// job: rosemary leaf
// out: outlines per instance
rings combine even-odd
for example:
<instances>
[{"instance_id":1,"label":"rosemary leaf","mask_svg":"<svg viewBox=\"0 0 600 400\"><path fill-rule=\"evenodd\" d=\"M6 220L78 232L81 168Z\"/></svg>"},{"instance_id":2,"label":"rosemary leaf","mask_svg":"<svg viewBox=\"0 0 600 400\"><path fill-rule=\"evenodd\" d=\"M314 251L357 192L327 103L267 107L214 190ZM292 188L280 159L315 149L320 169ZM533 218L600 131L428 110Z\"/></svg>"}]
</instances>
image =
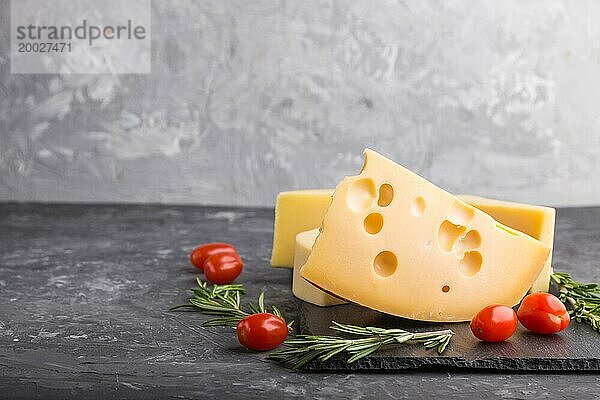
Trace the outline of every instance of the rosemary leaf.
<instances>
[{"instance_id":1,"label":"rosemary leaf","mask_svg":"<svg viewBox=\"0 0 600 400\"><path fill-rule=\"evenodd\" d=\"M347 351L350 353L359 352L365 349L370 348L375 344L376 345L380 345L382 341L378 338L374 338L372 339L367 339L367 341L357 343L357 344L347 347Z\"/></svg>"},{"instance_id":2,"label":"rosemary leaf","mask_svg":"<svg viewBox=\"0 0 600 400\"><path fill-rule=\"evenodd\" d=\"M326 353L321 355L318 359L323 362L327 360L335 355L344 351L346 351L347 347L347 345L345 344L341 344L336 347L335 347Z\"/></svg>"},{"instance_id":3,"label":"rosemary leaf","mask_svg":"<svg viewBox=\"0 0 600 400\"><path fill-rule=\"evenodd\" d=\"M446 349L454 333L450 330L414 333L398 329L388 329L373 327L361 327L353 325L347 325L332 321L331 329L351 337L322 336L318 335L299 335L295 338L289 339L284 342L285 349L271 353L268 358L285 363L294 363L292 368L297 369L316 359L325 361L334 356L342 353L347 356L346 363L353 363L371 354L384 346L415 342L424 344L426 348L436 348L440 354Z\"/></svg>"},{"instance_id":4,"label":"rosemary leaf","mask_svg":"<svg viewBox=\"0 0 600 400\"><path fill-rule=\"evenodd\" d=\"M292 361L295 357L297 360L295 364L294 364L292 368L294 369L298 369L300 368L320 355L320 351L318 350L313 350L309 348L304 354L299 356L299 357L296 356L288 361Z\"/></svg>"},{"instance_id":5,"label":"rosemary leaf","mask_svg":"<svg viewBox=\"0 0 600 400\"><path fill-rule=\"evenodd\" d=\"M261 313L265 313L264 296L264 292L265 291L261 292L258 298L258 308L260 312Z\"/></svg>"},{"instance_id":6,"label":"rosemary leaf","mask_svg":"<svg viewBox=\"0 0 600 400\"><path fill-rule=\"evenodd\" d=\"M557 288L559 292L559 299L569 308L569 312L571 316L576 322L590 325L592 329L600 332L600 288L598 284L594 283L585 283L573 280L570 274L562 272L556 272L551 275L551 281Z\"/></svg>"},{"instance_id":7,"label":"rosemary leaf","mask_svg":"<svg viewBox=\"0 0 600 400\"><path fill-rule=\"evenodd\" d=\"M248 309L249 309L251 314L255 314L260 313L260 311L254 304L250 303L248 305Z\"/></svg>"},{"instance_id":8,"label":"rosemary leaf","mask_svg":"<svg viewBox=\"0 0 600 400\"><path fill-rule=\"evenodd\" d=\"M442 341L438 347L438 354L442 354L444 352L450 341L451 336L447 336L446 338L442 340Z\"/></svg>"},{"instance_id":9,"label":"rosemary leaf","mask_svg":"<svg viewBox=\"0 0 600 400\"><path fill-rule=\"evenodd\" d=\"M375 344L367 348L354 354L354 355L349 358L348 357L347 363L349 364L353 363L358 360L365 357L378 350L380 346L381 345Z\"/></svg>"},{"instance_id":10,"label":"rosemary leaf","mask_svg":"<svg viewBox=\"0 0 600 400\"><path fill-rule=\"evenodd\" d=\"M275 306L270 307L272 308L272 313L277 316L281 318L282 316L282 315L281 311Z\"/></svg>"},{"instance_id":11,"label":"rosemary leaf","mask_svg":"<svg viewBox=\"0 0 600 400\"><path fill-rule=\"evenodd\" d=\"M235 317L222 317L220 318L216 318L210 319L206 321L201 325L205 326L227 326L236 327L239 322L239 318Z\"/></svg>"},{"instance_id":12,"label":"rosemary leaf","mask_svg":"<svg viewBox=\"0 0 600 400\"><path fill-rule=\"evenodd\" d=\"M401 344L412 339L415 336L411 334L406 334L402 335L394 336L394 340L397 344Z\"/></svg>"},{"instance_id":13,"label":"rosemary leaf","mask_svg":"<svg viewBox=\"0 0 600 400\"><path fill-rule=\"evenodd\" d=\"M258 298L257 306L253 304L248 304L247 309L243 309L241 305L241 297L246 292L242 284L211 285L197 277L196 281L198 286L190 290L192 294L188 299L188 303L172 307L171 311L183 308L190 308L195 309L207 315L215 315L218 317L207 320L202 324L205 326L218 326L235 327L241 319L252 314L266 312L265 300L264 299L265 295L262 291ZM274 315L275 315L285 320L280 310L272 306ZM291 330L292 321L286 324Z\"/></svg>"}]
</instances>

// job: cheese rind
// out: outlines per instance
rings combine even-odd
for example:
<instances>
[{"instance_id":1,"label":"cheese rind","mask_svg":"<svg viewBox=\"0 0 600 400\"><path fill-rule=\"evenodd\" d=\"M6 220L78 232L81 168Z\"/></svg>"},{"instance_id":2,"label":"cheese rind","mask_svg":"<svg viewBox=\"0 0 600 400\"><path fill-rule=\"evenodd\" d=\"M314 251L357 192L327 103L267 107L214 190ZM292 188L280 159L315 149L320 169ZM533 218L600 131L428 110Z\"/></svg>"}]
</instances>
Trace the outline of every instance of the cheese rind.
<instances>
[{"instance_id":1,"label":"cheese rind","mask_svg":"<svg viewBox=\"0 0 600 400\"><path fill-rule=\"evenodd\" d=\"M345 301L330 295L326 293L309 283L300 276L301 269L307 260L311 252L314 243L319 233L319 229L317 228L312 230L299 233L296 237L295 245L294 264L292 287L293 294L298 298L307 302L320 306L330 306L347 303Z\"/></svg>"},{"instance_id":2,"label":"cheese rind","mask_svg":"<svg viewBox=\"0 0 600 400\"><path fill-rule=\"evenodd\" d=\"M540 241L550 247L551 251L538 277L531 287L530 292L548 292L551 274L553 273L552 266L552 250L554 242L554 235L556 212L554 208L485 198L471 195L458 195L460 199L487 213L498 222L524 233Z\"/></svg>"},{"instance_id":3,"label":"cheese rind","mask_svg":"<svg viewBox=\"0 0 600 400\"><path fill-rule=\"evenodd\" d=\"M273 246L271 261L271 265L275 267L293 267L294 263L294 248L297 234L320 226L324 215L331 202L332 191L328 189L318 190L304 190L283 192L278 195L276 201Z\"/></svg>"},{"instance_id":4,"label":"cheese rind","mask_svg":"<svg viewBox=\"0 0 600 400\"><path fill-rule=\"evenodd\" d=\"M368 148L365 152L365 163L359 175L346 178L336 187L331 205L325 215L322 230L305 265L301 271L301 276L320 288L339 297L389 314L426 321L466 321L487 305L493 304L516 305L525 294L539 274L550 251L549 247L529 236L498 223L487 214L467 204L424 179Z\"/></svg>"}]
</instances>

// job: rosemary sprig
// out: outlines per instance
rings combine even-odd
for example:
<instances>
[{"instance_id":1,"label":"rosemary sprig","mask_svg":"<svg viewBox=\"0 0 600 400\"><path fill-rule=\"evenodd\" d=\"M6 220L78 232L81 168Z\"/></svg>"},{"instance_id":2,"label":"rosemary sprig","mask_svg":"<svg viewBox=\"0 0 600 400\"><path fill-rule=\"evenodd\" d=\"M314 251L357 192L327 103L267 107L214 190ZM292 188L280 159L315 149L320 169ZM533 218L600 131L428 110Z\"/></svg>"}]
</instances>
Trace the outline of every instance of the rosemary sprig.
<instances>
[{"instance_id":1,"label":"rosemary sprig","mask_svg":"<svg viewBox=\"0 0 600 400\"><path fill-rule=\"evenodd\" d=\"M224 326L235 327L241 319L252 314L268 312L264 300L264 292L260 293L256 304L251 303L247 304L247 311L242 308L241 297L245 292L243 285L239 284L217 285L210 285L199 278L196 278L197 288L191 289L192 293L186 304L179 305L171 308L171 311L183 308L188 308L197 309L206 314L220 316L208 320L203 323L204 326ZM283 319L284 318L280 310L275 306L271 306L271 313ZM293 322L292 320L287 327L291 329Z\"/></svg>"},{"instance_id":2,"label":"rosemary sprig","mask_svg":"<svg viewBox=\"0 0 600 400\"><path fill-rule=\"evenodd\" d=\"M569 313L576 322L589 324L595 330L600 332L600 288L598 284L594 283L584 283L573 280L569 273L557 272L551 275L551 280L557 287L559 291L559 299L564 303L570 307Z\"/></svg>"},{"instance_id":3,"label":"rosemary sprig","mask_svg":"<svg viewBox=\"0 0 600 400\"><path fill-rule=\"evenodd\" d=\"M325 361L337 354L344 353L349 356L346 363L352 363L378 350L383 346L411 342L423 343L425 347L429 349L436 348L439 355L445 350L451 338L455 334L450 330L445 330L415 333L399 329L388 329L373 327L362 327L343 324L333 321L330 329L354 337L348 338L332 336L299 335L294 338L286 340L283 345L288 348L271 353L267 358L285 363L294 362L292 369L298 369L313 360Z\"/></svg>"}]
</instances>

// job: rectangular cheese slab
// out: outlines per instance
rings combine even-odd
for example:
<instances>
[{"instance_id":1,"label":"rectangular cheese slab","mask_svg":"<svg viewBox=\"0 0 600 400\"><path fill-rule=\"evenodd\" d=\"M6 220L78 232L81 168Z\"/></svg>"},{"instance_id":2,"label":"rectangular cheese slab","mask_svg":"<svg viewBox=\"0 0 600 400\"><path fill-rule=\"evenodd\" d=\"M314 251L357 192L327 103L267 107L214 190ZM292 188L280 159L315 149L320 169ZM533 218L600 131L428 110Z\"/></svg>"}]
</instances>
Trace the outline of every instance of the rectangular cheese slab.
<instances>
[{"instance_id":1,"label":"rectangular cheese slab","mask_svg":"<svg viewBox=\"0 0 600 400\"><path fill-rule=\"evenodd\" d=\"M457 322L470 320L483 307L492 304L517 305L538 276L550 252L550 248L532 237L501 224L488 215L368 148L365 152L365 163L359 175L346 178L337 186L323 221L322 229L300 274L311 283L336 296L385 313L417 320Z\"/></svg>"},{"instance_id":2,"label":"rectangular cheese slab","mask_svg":"<svg viewBox=\"0 0 600 400\"><path fill-rule=\"evenodd\" d=\"M278 195L276 201L273 246L271 261L271 265L275 267L293 267L296 236L299 233L320 227L324 215L331 202L332 191L328 189L322 190L304 190L283 192Z\"/></svg>"}]
</instances>

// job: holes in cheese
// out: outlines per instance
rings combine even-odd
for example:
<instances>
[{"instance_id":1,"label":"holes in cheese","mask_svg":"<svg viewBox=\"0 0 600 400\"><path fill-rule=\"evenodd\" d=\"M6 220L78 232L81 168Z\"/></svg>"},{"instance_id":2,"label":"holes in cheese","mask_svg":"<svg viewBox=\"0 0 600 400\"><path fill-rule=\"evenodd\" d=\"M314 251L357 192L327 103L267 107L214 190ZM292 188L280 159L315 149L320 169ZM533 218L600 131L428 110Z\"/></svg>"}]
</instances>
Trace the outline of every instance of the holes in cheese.
<instances>
[{"instance_id":1,"label":"holes in cheese","mask_svg":"<svg viewBox=\"0 0 600 400\"><path fill-rule=\"evenodd\" d=\"M388 277L395 273L398 265L398 261L396 256L392 252L388 251L381 251L375 258L373 262L373 267L376 274L381 277Z\"/></svg>"},{"instance_id":2,"label":"holes in cheese","mask_svg":"<svg viewBox=\"0 0 600 400\"><path fill-rule=\"evenodd\" d=\"M472 277L480 271L483 259L481 254L476 251L469 251L465 252L463 257L460 261L459 266L460 273L464 276L468 277Z\"/></svg>"},{"instance_id":3,"label":"holes in cheese","mask_svg":"<svg viewBox=\"0 0 600 400\"><path fill-rule=\"evenodd\" d=\"M457 249L458 254L464 254L465 251L478 248L481 243L481 238L479 232L475 230L470 230L467 234L460 238Z\"/></svg>"},{"instance_id":4,"label":"holes in cheese","mask_svg":"<svg viewBox=\"0 0 600 400\"><path fill-rule=\"evenodd\" d=\"M438 242L441 249L447 252L451 252L454 248L455 245L463 235L467 229L464 226L456 225L451 222L445 219L440 226L438 233Z\"/></svg>"},{"instance_id":5,"label":"holes in cheese","mask_svg":"<svg viewBox=\"0 0 600 400\"><path fill-rule=\"evenodd\" d=\"M353 182L348 190L348 194L346 198L347 204L350 209L358 213L363 212L369 208L376 197L376 189L373 180L367 178L365 179L360 179Z\"/></svg>"},{"instance_id":6,"label":"holes in cheese","mask_svg":"<svg viewBox=\"0 0 600 400\"><path fill-rule=\"evenodd\" d=\"M379 191L378 205L381 207L385 207L389 205L392 201L394 196L394 190L393 188L390 184L386 183L380 186Z\"/></svg>"},{"instance_id":7,"label":"holes in cheese","mask_svg":"<svg viewBox=\"0 0 600 400\"><path fill-rule=\"evenodd\" d=\"M425 201L422 197L418 197L416 198L415 198L411 206L411 210L413 215L417 217L418 217L424 214L426 205Z\"/></svg>"},{"instance_id":8,"label":"holes in cheese","mask_svg":"<svg viewBox=\"0 0 600 400\"><path fill-rule=\"evenodd\" d=\"M468 205L459 201L455 201L452 205L448 213L447 219L456 225L467 225L473 218L475 214L475 208Z\"/></svg>"},{"instance_id":9,"label":"holes in cheese","mask_svg":"<svg viewBox=\"0 0 600 400\"><path fill-rule=\"evenodd\" d=\"M485 212L501 224L498 228L506 231L511 234L516 230L529 235L552 248L554 239L555 213L555 209L542 206L518 203L485 198L469 195L459 195L458 198L467 203ZM550 253L541 272L529 291L536 292L547 292L549 288L550 277L552 273L552 253ZM509 226L508 230L504 229Z\"/></svg>"},{"instance_id":10,"label":"holes in cheese","mask_svg":"<svg viewBox=\"0 0 600 400\"><path fill-rule=\"evenodd\" d=\"M364 227L367 232L371 234L376 234L380 232L383 226L384 221L382 215L378 213L371 213L365 218L364 223Z\"/></svg>"},{"instance_id":11,"label":"holes in cheese","mask_svg":"<svg viewBox=\"0 0 600 400\"><path fill-rule=\"evenodd\" d=\"M436 321L467 321L481 309L490 304L503 304L511 307L519 302L539 274L549 253L549 248L531 237L516 231L497 229L498 223L487 214L469 205L401 166L370 150L365 150L365 164L360 174L343 180L337 187L323 221L322 230L306 263L301 270L302 277L318 287L337 296L386 313L419 320ZM375 234L370 233L365 222L372 213L381 214L383 227ZM380 205L383 184L389 184L393 192L393 200L385 208ZM415 201L421 197L425 204L419 217L415 218Z\"/></svg>"}]
</instances>

